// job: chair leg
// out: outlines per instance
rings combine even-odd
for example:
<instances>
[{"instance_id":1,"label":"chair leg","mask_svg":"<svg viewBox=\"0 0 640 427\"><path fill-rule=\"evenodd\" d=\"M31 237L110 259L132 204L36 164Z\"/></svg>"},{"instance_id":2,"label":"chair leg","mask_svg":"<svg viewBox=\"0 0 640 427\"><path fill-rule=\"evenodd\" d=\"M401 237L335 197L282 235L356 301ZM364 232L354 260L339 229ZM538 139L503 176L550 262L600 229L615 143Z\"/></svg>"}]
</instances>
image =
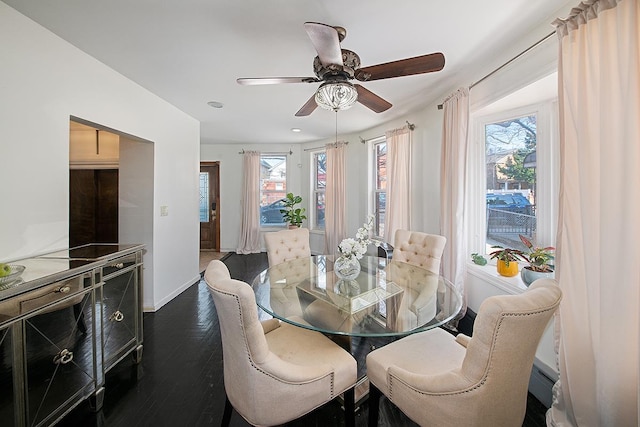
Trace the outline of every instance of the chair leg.
<instances>
[{"instance_id":1,"label":"chair leg","mask_svg":"<svg viewBox=\"0 0 640 427\"><path fill-rule=\"evenodd\" d=\"M369 386L369 390L368 403L369 403L368 424L369 427L378 427L379 409L379 404L381 396L381 391L370 382Z\"/></svg>"},{"instance_id":2,"label":"chair leg","mask_svg":"<svg viewBox=\"0 0 640 427\"><path fill-rule=\"evenodd\" d=\"M233 409L233 408L228 398L225 393L225 400L226 398L222 421L221 423L221 427L227 427L230 425L230 421Z\"/></svg>"},{"instance_id":3,"label":"chair leg","mask_svg":"<svg viewBox=\"0 0 640 427\"><path fill-rule=\"evenodd\" d=\"M347 427L355 427L355 387L352 387L344 392L343 396L344 400L345 425Z\"/></svg>"}]
</instances>

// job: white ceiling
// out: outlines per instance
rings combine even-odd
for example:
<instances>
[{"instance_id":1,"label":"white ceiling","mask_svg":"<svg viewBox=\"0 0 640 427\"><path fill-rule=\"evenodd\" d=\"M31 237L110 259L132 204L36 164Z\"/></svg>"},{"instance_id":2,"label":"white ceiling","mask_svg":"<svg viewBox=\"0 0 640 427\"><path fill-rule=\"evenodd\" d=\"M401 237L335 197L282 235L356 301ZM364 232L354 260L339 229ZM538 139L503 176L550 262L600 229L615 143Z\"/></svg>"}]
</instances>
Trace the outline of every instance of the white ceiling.
<instances>
[{"instance_id":1,"label":"white ceiling","mask_svg":"<svg viewBox=\"0 0 640 427\"><path fill-rule=\"evenodd\" d=\"M363 67L434 52L443 52L447 61L441 72L362 83L365 87L393 104L387 112L377 114L359 104L339 114L339 133L356 133L422 108L428 103L439 102L449 91L474 80L527 47L521 40L532 44L536 39L535 31L551 32L544 25L559 16L565 16L574 0L466 0L431 1L423 0L133 0L2 0L12 7L201 122L201 143L291 143L313 141L331 137L335 132L335 113L318 108L308 117L293 116L313 93L319 84L289 84L262 86L240 86L235 82L238 77L313 76L312 63L316 53L303 27L304 22L310 21L346 27L347 35L341 46L360 55ZM211 100L225 104L221 110L206 105ZM293 133L290 128L300 128L303 132Z\"/></svg>"}]
</instances>

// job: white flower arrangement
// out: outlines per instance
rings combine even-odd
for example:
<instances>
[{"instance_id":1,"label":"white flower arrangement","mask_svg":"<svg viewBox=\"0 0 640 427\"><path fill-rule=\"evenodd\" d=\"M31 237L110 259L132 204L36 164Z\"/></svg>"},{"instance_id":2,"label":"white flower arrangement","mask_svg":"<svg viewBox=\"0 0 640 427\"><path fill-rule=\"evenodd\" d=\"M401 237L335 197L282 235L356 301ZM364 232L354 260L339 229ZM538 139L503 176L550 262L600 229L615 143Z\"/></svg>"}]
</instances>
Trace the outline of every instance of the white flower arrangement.
<instances>
[{"instance_id":1,"label":"white flower arrangement","mask_svg":"<svg viewBox=\"0 0 640 427\"><path fill-rule=\"evenodd\" d=\"M366 252L368 245L372 243L370 235L373 225L374 215L370 214L362 227L358 229L355 238L344 238L339 245L340 256L352 260L358 260L362 258Z\"/></svg>"}]
</instances>

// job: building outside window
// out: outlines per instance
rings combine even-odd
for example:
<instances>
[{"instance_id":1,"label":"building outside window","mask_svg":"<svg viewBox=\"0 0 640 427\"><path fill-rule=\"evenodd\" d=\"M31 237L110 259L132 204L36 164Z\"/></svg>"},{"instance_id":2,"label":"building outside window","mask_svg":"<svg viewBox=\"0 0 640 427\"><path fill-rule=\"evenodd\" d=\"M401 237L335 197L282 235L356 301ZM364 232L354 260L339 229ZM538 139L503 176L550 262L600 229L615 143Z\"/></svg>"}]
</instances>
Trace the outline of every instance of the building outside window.
<instances>
[{"instance_id":1,"label":"building outside window","mask_svg":"<svg viewBox=\"0 0 640 427\"><path fill-rule=\"evenodd\" d=\"M285 226L282 213L280 211L284 206L282 201L286 196L286 186L287 158L286 154L262 154L260 161L260 226Z\"/></svg>"},{"instance_id":2,"label":"building outside window","mask_svg":"<svg viewBox=\"0 0 640 427\"><path fill-rule=\"evenodd\" d=\"M312 212L313 229L324 229L325 225L325 199L326 177L326 151L312 153L313 171L313 176L312 180L313 186L312 193L313 206L311 210Z\"/></svg>"}]
</instances>

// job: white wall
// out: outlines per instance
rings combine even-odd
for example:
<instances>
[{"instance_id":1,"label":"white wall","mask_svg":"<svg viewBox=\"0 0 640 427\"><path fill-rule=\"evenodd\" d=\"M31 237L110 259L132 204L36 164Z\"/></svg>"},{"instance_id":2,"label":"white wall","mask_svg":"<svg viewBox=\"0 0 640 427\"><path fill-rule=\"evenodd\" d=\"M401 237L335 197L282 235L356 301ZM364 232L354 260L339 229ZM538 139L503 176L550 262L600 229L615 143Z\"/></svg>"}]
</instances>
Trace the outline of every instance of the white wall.
<instances>
[{"instance_id":1,"label":"white wall","mask_svg":"<svg viewBox=\"0 0 640 427\"><path fill-rule=\"evenodd\" d=\"M12 260L66 247L68 237L69 117L73 116L123 132L154 143L154 259L152 281L144 285L153 287L153 301L144 301L147 309L156 309L198 279L198 195L199 123L163 100L84 53L0 1L0 83L1 157L0 180L3 196L3 207L0 211L0 260ZM169 206L169 217L159 217L160 205Z\"/></svg>"}]
</instances>

